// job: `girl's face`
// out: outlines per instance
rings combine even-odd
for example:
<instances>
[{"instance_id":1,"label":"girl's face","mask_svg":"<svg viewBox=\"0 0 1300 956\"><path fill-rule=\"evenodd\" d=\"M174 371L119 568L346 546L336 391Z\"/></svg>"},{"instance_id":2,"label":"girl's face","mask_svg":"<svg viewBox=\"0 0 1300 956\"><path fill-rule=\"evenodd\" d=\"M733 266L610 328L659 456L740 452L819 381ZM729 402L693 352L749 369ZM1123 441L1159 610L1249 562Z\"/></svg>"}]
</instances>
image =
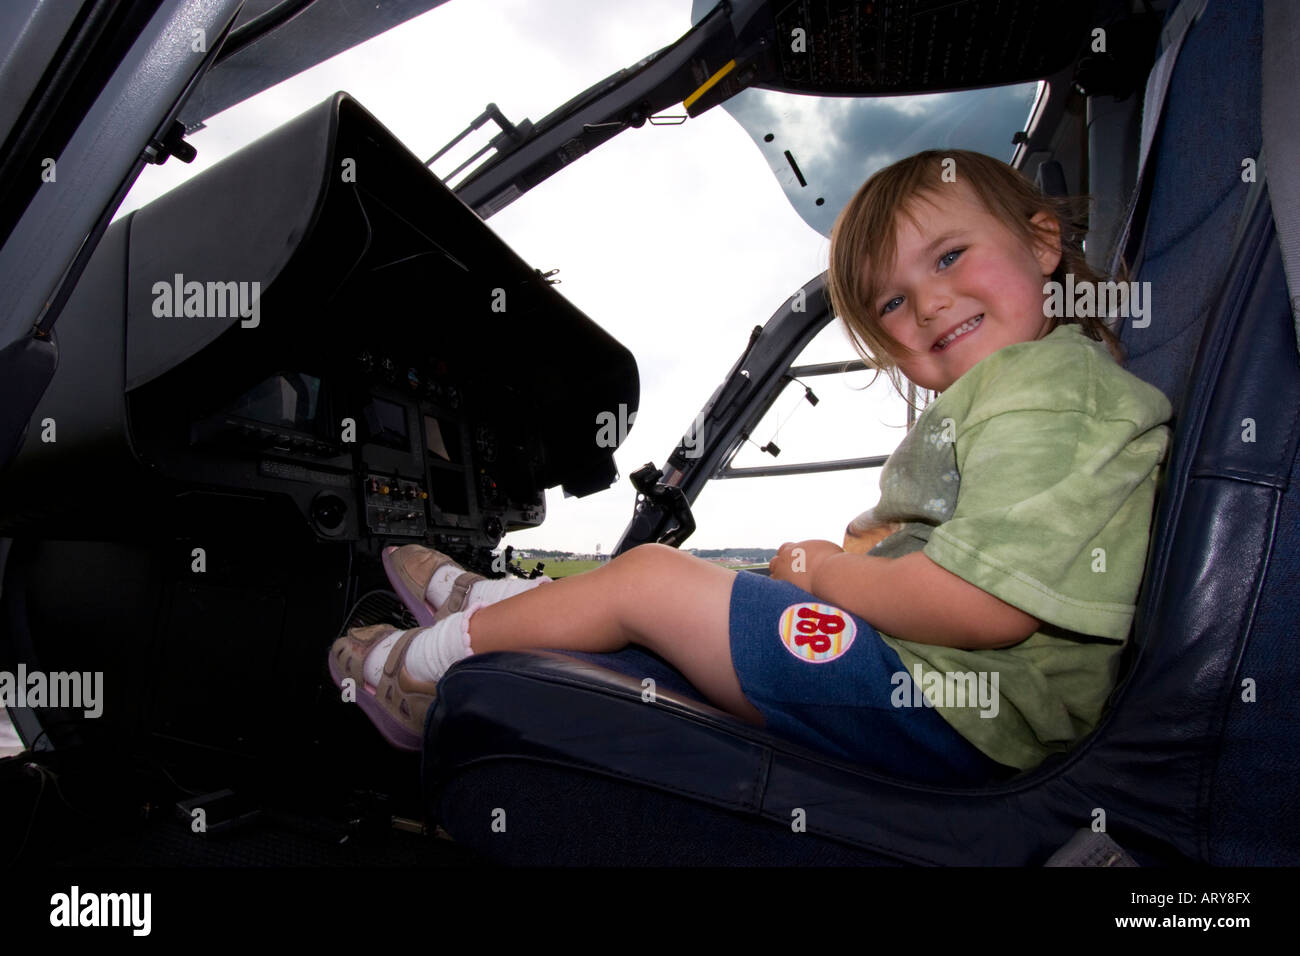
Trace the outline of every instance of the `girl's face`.
<instances>
[{"instance_id":1,"label":"girl's face","mask_svg":"<svg viewBox=\"0 0 1300 956\"><path fill-rule=\"evenodd\" d=\"M881 286L882 292L873 304L886 331L914 352L895 357L901 372L918 387L942 392L979 361L1007 345L1039 339L1052 330L1052 320L1044 314L1044 284L1060 262L1060 247L1030 250L998 220L987 212L971 190L961 183L947 184L911 203L912 217L898 217L896 264ZM1033 222L1055 223L1046 212L1035 214Z\"/></svg>"}]
</instances>

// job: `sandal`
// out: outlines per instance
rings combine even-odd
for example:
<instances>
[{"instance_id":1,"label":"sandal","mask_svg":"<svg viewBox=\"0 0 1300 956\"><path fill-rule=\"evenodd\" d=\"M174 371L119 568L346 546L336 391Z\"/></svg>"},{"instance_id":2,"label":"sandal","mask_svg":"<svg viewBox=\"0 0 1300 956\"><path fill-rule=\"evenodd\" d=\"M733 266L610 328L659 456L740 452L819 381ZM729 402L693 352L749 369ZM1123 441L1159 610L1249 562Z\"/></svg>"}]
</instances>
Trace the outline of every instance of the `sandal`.
<instances>
[{"instance_id":1,"label":"sandal","mask_svg":"<svg viewBox=\"0 0 1300 956\"><path fill-rule=\"evenodd\" d=\"M389 743L400 749L416 751L421 750L428 711L436 699L436 685L401 679L401 669L407 650L420 629L407 630L392 648L385 663L383 676L377 687L372 688L364 680L364 660L375 647L398 629L385 623L359 628L353 628L333 643L329 658L329 670L334 683L342 689L344 679L352 677L358 690L356 701Z\"/></svg>"},{"instance_id":2,"label":"sandal","mask_svg":"<svg viewBox=\"0 0 1300 956\"><path fill-rule=\"evenodd\" d=\"M436 571L447 564L455 564L452 558L441 552L418 545L384 548L382 561L388 580L403 603L422 626L429 626L462 609L466 602L470 589L476 582L486 580L484 576L465 570L455 581L451 593L441 607L435 608L427 602L425 595L429 583Z\"/></svg>"}]
</instances>

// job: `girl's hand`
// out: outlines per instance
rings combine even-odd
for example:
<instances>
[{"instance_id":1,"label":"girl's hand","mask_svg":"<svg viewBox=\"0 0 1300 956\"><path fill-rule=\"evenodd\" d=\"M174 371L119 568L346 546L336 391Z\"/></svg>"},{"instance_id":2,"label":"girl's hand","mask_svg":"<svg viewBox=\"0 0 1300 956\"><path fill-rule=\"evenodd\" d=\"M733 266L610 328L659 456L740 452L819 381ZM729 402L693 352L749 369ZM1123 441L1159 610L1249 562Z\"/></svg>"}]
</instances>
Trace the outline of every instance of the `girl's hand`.
<instances>
[{"instance_id":1,"label":"girl's hand","mask_svg":"<svg viewBox=\"0 0 1300 956\"><path fill-rule=\"evenodd\" d=\"M817 565L829 555L843 553L844 549L830 541L819 539L813 539L796 543L787 542L781 545L777 555L769 563L770 578L787 581L805 590L811 591L812 578Z\"/></svg>"}]
</instances>

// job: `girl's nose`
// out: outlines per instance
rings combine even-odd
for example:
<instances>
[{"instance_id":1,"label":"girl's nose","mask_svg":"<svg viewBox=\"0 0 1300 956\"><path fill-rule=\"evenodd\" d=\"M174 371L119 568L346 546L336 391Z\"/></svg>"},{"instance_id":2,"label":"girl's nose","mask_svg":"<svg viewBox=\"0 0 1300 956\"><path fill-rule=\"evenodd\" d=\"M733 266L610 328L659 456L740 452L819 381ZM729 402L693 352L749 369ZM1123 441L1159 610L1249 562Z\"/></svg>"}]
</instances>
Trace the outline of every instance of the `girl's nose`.
<instances>
[{"instance_id":1,"label":"girl's nose","mask_svg":"<svg viewBox=\"0 0 1300 956\"><path fill-rule=\"evenodd\" d=\"M920 301L922 308L917 312L918 323L924 325L929 321L938 319L952 309L952 298L946 291L940 288L934 288L926 292L924 297Z\"/></svg>"}]
</instances>

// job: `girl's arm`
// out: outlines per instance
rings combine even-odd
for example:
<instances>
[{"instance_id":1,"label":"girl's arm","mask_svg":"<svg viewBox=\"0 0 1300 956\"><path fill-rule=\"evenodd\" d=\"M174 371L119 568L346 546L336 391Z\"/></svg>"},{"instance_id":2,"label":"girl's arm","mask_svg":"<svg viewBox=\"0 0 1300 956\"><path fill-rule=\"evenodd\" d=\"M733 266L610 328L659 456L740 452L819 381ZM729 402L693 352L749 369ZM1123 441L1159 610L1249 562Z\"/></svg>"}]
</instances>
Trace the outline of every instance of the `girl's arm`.
<instances>
[{"instance_id":1,"label":"girl's arm","mask_svg":"<svg viewBox=\"0 0 1300 956\"><path fill-rule=\"evenodd\" d=\"M919 551L900 558L884 558L848 553L830 553L817 556L810 564L806 590L869 621L877 629L898 639L975 650L1008 647L1021 642L1038 630L1041 622L942 568Z\"/></svg>"}]
</instances>

